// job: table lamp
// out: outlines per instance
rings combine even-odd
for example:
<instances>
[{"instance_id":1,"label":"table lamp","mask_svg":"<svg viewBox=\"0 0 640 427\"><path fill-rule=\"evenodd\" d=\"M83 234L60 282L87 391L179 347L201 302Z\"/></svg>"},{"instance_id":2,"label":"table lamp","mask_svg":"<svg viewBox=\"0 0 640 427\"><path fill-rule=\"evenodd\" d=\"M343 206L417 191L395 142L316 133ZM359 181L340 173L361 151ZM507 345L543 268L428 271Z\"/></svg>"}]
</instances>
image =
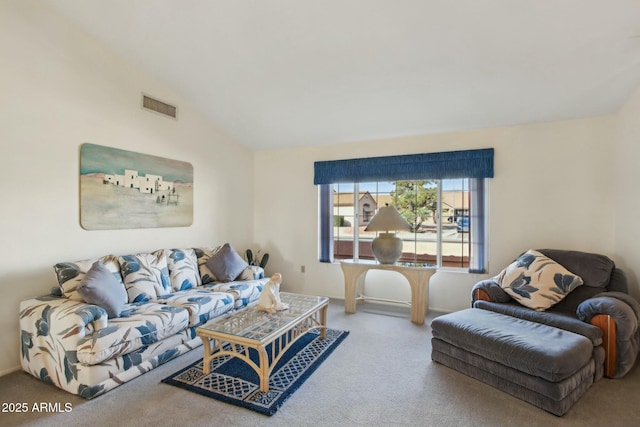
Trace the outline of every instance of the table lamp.
<instances>
[{"instance_id":1,"label":"table lamp","mask_svg":"<svg viewBox=\"0 0 640 427\"><path fill-rule=\"evenodd\" d=\"M395 231L402 230L411 230L410 225L393 206L387 206L380 207L365 229L365 231L377 231L382 232L372 242L372 249L378 261L382 264L394 264L400 256L402 252L402 240L395 235Z\"/></svg>"}]
</instances>

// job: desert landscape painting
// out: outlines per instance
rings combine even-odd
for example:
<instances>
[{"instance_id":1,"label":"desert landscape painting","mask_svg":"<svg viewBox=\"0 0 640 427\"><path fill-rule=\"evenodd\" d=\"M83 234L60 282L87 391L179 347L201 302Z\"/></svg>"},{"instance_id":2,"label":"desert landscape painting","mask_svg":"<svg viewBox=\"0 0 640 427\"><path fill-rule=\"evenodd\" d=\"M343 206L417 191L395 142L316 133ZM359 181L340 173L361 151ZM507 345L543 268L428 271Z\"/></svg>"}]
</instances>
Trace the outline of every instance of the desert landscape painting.
<instances>
[{"instance_id":1,"label":"desert landscape painting","mask_svg":"<svg viewBox=\"0 0 640 427\"><path fill-rule=\"evenodd\" d=\"M177 227L191 226L193 219L193 168L190 163L119 149L86 143L80 148L80 223L83 228L89 230Z\"/></svg>"}]
</instances>

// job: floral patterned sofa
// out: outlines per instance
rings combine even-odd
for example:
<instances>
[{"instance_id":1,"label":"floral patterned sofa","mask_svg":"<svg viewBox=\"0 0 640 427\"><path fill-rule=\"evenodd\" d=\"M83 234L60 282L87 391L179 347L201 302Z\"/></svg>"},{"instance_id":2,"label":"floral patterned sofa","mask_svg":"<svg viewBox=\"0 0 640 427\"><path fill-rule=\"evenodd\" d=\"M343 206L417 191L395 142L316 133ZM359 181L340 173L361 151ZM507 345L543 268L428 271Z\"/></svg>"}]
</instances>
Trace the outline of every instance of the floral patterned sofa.
<instances>
[{"instance_id":1,"label":"floral patterned sofa","mask_svg":"<svg viewBox=\"0 0 640 427\"><path fill-rule=\"evenodd\" d=\"M268 281L262 268L249 265L227 244L215 248L162 249L152 252L121 256L109 255L97 259L55 264L54 268L59 286L52 289L50 294L21 302L19 314L21 333L21 365L24 371L71 393L91 399L203 344L194 329L211 319L230 311L244 308L249 303L258 299L263 286Z\"/></svg>"}]
</instances>

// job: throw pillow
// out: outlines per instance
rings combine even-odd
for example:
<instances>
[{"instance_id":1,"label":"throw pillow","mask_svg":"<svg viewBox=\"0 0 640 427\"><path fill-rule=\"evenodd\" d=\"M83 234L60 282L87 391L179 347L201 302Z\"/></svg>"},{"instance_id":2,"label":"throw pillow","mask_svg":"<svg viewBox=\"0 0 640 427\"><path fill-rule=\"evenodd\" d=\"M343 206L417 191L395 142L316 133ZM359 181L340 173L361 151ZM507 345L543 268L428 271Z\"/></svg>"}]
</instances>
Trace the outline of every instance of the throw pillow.
<instances>
[{"instance_id":1,"label":"throw pillow","mask_svg":"<svg viewBox=\"0 0 640 427\"><path fill-rule=\"evenodd\" d=\"M120 272L120 265L116 256L112 255L108 255L97 259L93 259L71 262L63 262L54 265L54 269L62 294L67 298L78 301L83 301L82 296L77 292L77 288L88 271L96 261L100 261L111 273L118 282L122 284L122 278Z\"/></svg>"},{"instance_id":2,"label":"throw pillow","mask_svg":"<svg viewBox=\"0 0 640 427\"><path fill-rule=\"evenodd\" d=\"M224 282L229 282L234 280L250 265L226 242L216 253L212 255L206 263L207 266L219 281Z\"/></svg>"},{"instance_id":3,"label":"throw pillow","mask_svg":"<svg viewBox=\"0 0 640 427\"><path fill-rule=\"evenodd\" d=\"M77 292L81 295L85 302L103 307L107 312L109 318L119 317L122 310L127 302L127 293L122 282L117 280L109 269L100 261L96 261L84 276L80 284L77 288Z\"/></svg>"},{"instance_id":4,"label":"throw pillow","mask_svg":"<svg viewBox=\"0 0 640 427\"><path fill-rule=\"evenodd\" d=\"M538 311L544 311L560 301L573 290L584 283L582 278L566 269L561 265L537 251L529 250L521 256L498 275L496 280L507 294L523 305Z\"/></svg>"},{"instance_id":5,"label":"throw pillow","mask_svg":"<svg viewBox=\"0 0 640 427\"><path fill-rule=\"evenodd\" d=\"M159 250L152 253L145 253L133 255L128 255L119 257L125 287L127 291L129 302L144 302L170 293L171 287L167 264L167 259L164 250Z\"/></svg>"},{"instance_id":6,"label":"throw pillow","mask_svg":"<svg viewBox=\"0 0 640 427\"><path fill-rule=\"evenodd\" d=\"M202 283L199 272L198 261L194 249L171 249L167 251L167 260L172 291L178 291L190 289L201 285Z\"/></svg>"}]
</instances>

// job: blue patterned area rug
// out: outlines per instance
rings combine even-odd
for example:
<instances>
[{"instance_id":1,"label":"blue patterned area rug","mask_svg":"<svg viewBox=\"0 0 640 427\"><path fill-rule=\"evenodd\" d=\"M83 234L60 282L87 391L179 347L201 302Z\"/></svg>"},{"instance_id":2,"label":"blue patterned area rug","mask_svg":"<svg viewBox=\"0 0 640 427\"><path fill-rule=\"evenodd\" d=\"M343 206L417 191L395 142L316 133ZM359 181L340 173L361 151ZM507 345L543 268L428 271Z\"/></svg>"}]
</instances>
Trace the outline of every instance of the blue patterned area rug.
<instances>
[{"instance_id":1,"label":"blue patterned area rug","mask_svg":"<svg viewBox=\"0 0 640 427\"><path fill-rule=\"evenodd\" d=\"M269 392L259 391L259 377L245 362L236 357L224 356L211 360L211 371L209 375L203 375L202 359L162 380L163 382L212 398L256 411L268 415L273 415L280 407L302 384L348 335L348 331L327 329L327 339L321 339L318 331L309 331L289 348L273 369L269 379ZM250 355L257 362L257 353L251 350Z\"/></svg>"}]
</instances>

